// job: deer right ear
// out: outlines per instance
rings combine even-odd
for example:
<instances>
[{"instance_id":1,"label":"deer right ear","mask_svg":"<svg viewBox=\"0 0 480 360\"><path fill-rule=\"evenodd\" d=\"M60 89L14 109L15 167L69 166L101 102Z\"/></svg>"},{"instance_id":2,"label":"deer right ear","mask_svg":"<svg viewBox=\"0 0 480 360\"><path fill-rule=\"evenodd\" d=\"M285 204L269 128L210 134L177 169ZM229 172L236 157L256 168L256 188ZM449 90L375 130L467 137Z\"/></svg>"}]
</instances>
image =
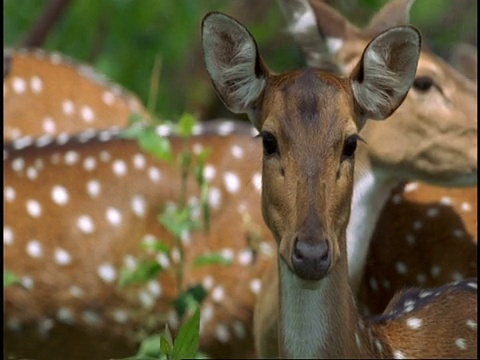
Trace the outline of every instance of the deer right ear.
<instances>
[{"instance_id":1,"label":"deer right ear","mask_svg":"<svg viewBox=\"0 0 480 360\"><path fill-rule=\"evenodd\" d=\"M402 103L413 83L420 54L421 39L420 32L411 26L400 26L389 29L372 40L367 46L359 62L350 77L352 91L359 110L359 129L363 126L364 120L368 119L383 120L392 114Z\"/></svg>"},{"instance_id":2,"label":"deer right ear","mask_svg":"<svg viewBox=\"0 0 480 360\"><path fill-rule=\"evenodd\" d=\"M206 67L209 75L217 93L227 108L234 113L247 113L254 125L258 128L258 120L254 110L263 93L268 75L268 71L260 57L255 40L245 27L229 16L214 11L205 16L202 23L202 42Z\"/></svg>"}]
</instances>

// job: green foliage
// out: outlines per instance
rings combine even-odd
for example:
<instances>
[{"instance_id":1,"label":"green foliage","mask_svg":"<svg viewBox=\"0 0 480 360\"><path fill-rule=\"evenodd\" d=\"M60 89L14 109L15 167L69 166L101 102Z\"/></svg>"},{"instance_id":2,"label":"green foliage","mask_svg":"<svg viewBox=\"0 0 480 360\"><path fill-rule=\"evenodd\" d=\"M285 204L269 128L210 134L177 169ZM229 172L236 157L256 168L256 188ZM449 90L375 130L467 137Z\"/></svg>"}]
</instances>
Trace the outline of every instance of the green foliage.
<instances>
[{"instance_id":1,"label":"green foliage","mask_svg":"<svg viewBox=\"0 0 480 360\"><path fill-rule=\"evenodd\" d=\"M191 312L191 316L181 326L175 340L172 340L172 335L167 325L163 333L150 336L143 341L138 352L135 356L123 359L124 360L177 360L191 358L201 358L205 359L208 358L198 352L199 336L200 310L197 305Z\"/></svg>"},{"instance_id":2,"label":"green foliage","mask_svg":"<svg viewBox=\"0 0 480 360\"><path fill-rule=\"evenodd\" d=\"M211 253L199 255L195 260L194 262L194 266L198 267L208 265L231 265L232 261L229 259L225 257L220 253L215 252L211 252Z\"/></svg>"},{"instance_id":3,"label":"green foliage","mask_svg":"<svg viewBox=\"0 0 480 360\"><path fill-rule=\"evenodd\" d=\"M133 269L122 268L120 272L119 283L119 288L124 288L131 284L145 283L152 279L158 278L162 269L161 265L157 261L151 260L143 260Z\"/></svg>"},{"instance_id":4,"label":"green foliage","mask_svg":"<svg viewBox=\"0 0 480 360\"><path fill-rule=\"evenodd\" d=\"M187 358L193 358L196 354L198 350L199 336L200 311L198 307L197 307L191 318L184 323L180 330L173 346L172 356L174 360L179 360Z\"/></svg>"},{"instance_id":5,"label":"green foliage","mask_svg":"<svg viewBox=\"0 0 480 360\"><path fill-rule=\"evenodd\" d=\"M5 269L4 270L4 289L9 286L11 285L18 284L20 283L20 279L12 272Z\"/></svg>"},{"instance_id":6,"label":"green foliage","mask_svg":"<svg viewBox=\"0 0 480 360\"><path fill-rule=\"evenodd\" d=\"M198 308L207 295L206 291L202 285L198 284L189 288L183 292L174 300L173 304L180 319L182 319L186 313L193 311Z\"/></svg>"}]
</instances>

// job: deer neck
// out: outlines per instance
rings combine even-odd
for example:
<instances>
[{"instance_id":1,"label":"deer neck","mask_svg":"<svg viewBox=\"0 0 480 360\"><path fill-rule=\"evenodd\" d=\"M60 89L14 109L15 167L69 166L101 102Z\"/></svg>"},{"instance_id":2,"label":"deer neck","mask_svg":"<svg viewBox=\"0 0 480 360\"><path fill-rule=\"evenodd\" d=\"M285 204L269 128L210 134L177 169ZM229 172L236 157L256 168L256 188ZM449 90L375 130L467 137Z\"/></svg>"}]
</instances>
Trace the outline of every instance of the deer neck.
<instances>
[{"instance_id":1,"label":"deer neck","mask_svg":"<svg viewBox=\"0 0 480 360\"><path fill-rule=\"evenodd\" d=\"M351 214L347 230L347 246L349 278L353 293L357 294L363 274L363 272L373 232L382 209L389 197L392 189L398 184L398 180L392 179L379 172L372 166L367 153L366 147L362 143L357 150L356 156L355 173L355 179L351 210Z\"/></svg>"},{"instance_id":2,"label":"deer neck","mask_svg":"<svg viewBox=\"0 0 480 360\"><path fill-rule=\"evenodd\" d=\"M347 259L345 252L326 277L321 280L313 287L295 275L279 256L278 262L279 270L279 321L280 357L285 358L360 358L366 356L363 349L357 345L359 333L358 327L361 322L353 298L348 281Z\"/></svg>"}]
</instances>

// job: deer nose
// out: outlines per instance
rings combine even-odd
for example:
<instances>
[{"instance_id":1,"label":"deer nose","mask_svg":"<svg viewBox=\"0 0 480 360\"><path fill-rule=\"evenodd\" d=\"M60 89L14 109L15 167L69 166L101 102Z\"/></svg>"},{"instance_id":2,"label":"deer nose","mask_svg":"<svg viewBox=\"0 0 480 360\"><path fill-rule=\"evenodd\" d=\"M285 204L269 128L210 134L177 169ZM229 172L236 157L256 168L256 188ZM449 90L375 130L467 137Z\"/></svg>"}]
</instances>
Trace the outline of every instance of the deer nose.
<instances>
[{"instance_id":1,"label":"deer nose","mask_svg":"<svg viewBox=\"0 0 480 360\"><path fill-rule=\"evenodd\" d=\"M311 239L303 239L298 235L294 243L294 247L292 257L292 264L297 275L304 280L321 280L327 273L331 264L331 254L327 240L320 241Z\"/></svg>"}]
</instances>

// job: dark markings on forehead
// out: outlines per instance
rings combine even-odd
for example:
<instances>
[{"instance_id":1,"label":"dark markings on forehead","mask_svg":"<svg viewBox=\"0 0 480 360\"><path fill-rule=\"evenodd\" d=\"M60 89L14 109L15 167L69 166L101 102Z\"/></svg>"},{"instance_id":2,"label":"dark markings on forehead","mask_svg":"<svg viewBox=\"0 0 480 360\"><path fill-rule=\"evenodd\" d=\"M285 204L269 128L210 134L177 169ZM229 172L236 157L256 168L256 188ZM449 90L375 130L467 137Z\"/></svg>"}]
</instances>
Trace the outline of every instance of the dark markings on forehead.
<instances>
[{"instance_id":1,"label":"dark markings on forehead","mask_svg":"<svg viewBox=\"0 0 480 360\"><path fill-rule=\"evenodd\" d=\"M342 86L340 81L332 75L321 73L313 69L308 68L297 75L293 81L285 82L280 88L283 96L290 109L298 113L302 124L307 125L320 124L322 115L321 109L329 108L334 109Z\"/></svg>"}]
</instances>

